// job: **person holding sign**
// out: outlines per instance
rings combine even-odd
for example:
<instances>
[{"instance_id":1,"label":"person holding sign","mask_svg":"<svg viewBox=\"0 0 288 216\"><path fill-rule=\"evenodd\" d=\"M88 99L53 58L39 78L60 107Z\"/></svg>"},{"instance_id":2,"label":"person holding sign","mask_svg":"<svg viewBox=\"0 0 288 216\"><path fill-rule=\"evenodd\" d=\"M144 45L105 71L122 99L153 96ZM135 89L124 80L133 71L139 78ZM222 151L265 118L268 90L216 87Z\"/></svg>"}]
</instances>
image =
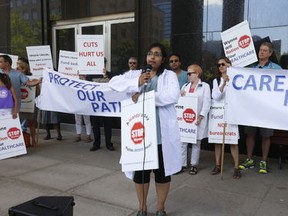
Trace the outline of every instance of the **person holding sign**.
<instances>
[{"instance_id":1,"label":"person holding sign","mask_svg":"<svg viewBox=\"0 0 288 216\"><path fill-rule=\"evenodd\" d=\"M22 73L16 70L12 69L11 64L12 66L12 60L10 56L6 55L0 55L0 69L2 69L2 71L10 77L13 88L14 87L16 94L18 102L18 112L19 112L21 105L21 87L22 85L35 86L41 83L41 79L37 79L29 80L27 76L26 76Z\"/></svg>"},{"instance_id":2,"label":"person holding sign","mask_svg":"<svg viewBox=\"0 0 288 216\"><path fill-rule=\"evenodd\" d=\"M125 74L113 77L109 83L109 85L113 90L130 93L133 93L132 99L136 104L139 96L144 92L155 90L156 118L157 136L158 152L159 168L155 170L147 170L135 171L132 178L135 183L136 192L139 203L139 211L137 212L137 216L147 216L147 198L150 182L150 173L154 171L156 184L157 200L157 209L156 216L167 216L165 209L165 203L170 189L171 175L180 171L182 166L181 159L181 149L180 134L177 119L177 115L175 105L178 101L180 95L179 86L176 74L172 71L165 69L165 62L167 55L163 44L156 43L151 45L146 56L146 64L151 66L152 70L148 72L140 70L129 71Z\"/></svg>"},{"instance_id":3,"label":"person holding sign","mask_svg":"<svg viewBox=\"0 0 288 216\"><path fill-rule=\"evenodd\" d=\"M246 138L247 155L247 159L238 167L243 170L250 168L254 168L255 163L253 159L252 159L254 147L255 145L255 135L257 132L258 129L262 138L262 159L259 164L259 173L263 174L267 174L268 173L267 166L267 160L269 152L270 146L270 137L274 135L272 134L274 133L273 129L263 128L259 128L248 126L246 126L244 130L247 135ZM273 52L273 48L271 43L267 42L263 42L265 43L262 43L259 49L258 56L258 62L255 64L251 66L255 68L272 69L281 69L281 68L278 64L274 63L269 59Z\"/></svg>"},{"instance_id":4,"label":"person holding sign","mask_svg":"<svg viewBox=\"0 0 288 216\"><path fill-rule=\"evenodd\" d=\"M11 83L10 79L8 75L3 73L0 73L0 116L2 116L12 114L13 119L17 118L18 108L18 103L16 93L14 88Z\"/></svg>"},{"instance_id":5,"label":"person holding sign","mask_svg":"<svg viewBox=\"0 0 288 216\"><path fill-rule=\"evenodd\" d=\"M231 61L226 57L220 57L218 60L217 68L218 68L217 78L213 80L212 97L213 100L219 102L225 102L226 83L230 80L227 74L227 68L231 65ZM233 178L238 179L241 177L241 173L238 166L239 166L239 153L238 144L232 144L230 145L230 149L234 162L234 171ZM216 144L215 142L215 166L211 172L209 173L212 175L216 175L220 173L221 171L221 155L222 151L221 148L221 144ZM213 121L213 118L211 118L210 121Z\"/></svg>"},{"instance_id":6,"label":"person holding sign","mask_svg":"<svg viewBox=\"0 0 288 216\"><path fill-rule=\"evenodd\" d=\"M196 118L197 132L197 142L192 144L192 148L190 165L189 174L192 175L196 175L198 172L198 168L200 155L201 145L201 140L208 136L208 113L210 109L211 103L211 97L210 86L206 83L201 81L200 77L202 73L202 69L198 64L193 64L188 67L187 71L188 78L190 82L181 87L181 96L190 95L195 95L198 97L197 120ZM187 143L182 143L182 161L184 167L187 163Z\"/></svg>"}]
</instances>

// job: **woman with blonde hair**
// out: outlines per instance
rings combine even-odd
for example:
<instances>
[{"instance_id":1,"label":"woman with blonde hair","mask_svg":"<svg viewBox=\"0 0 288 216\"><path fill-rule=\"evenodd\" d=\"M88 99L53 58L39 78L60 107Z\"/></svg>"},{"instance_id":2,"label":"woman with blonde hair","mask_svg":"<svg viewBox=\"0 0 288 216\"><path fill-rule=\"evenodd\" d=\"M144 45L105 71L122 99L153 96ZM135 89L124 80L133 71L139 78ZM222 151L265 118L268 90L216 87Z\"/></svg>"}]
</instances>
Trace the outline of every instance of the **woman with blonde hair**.
<instances>
[{"instance_id":1,"label":"woman with blonde hair","mask_svg":"<svg viewBox=\"0 0 288 216\"><path fill-rule=\"evenodd\" d=\"M187 72L189 83L185 84L181 89L181 96L190 95L194 95L198 97L197 116L196 124L197 128L197 139L196 143L192 143L192 148L190 165L189 174L194 175L198 173L198 169L200 154L201 144L201 140L208 136L208 113L210 109L211 103L211 96L210 87L207 83L203 82L200 78L202 73L202 69L198 64L193 64L188 67ZM185 167L187 164L187 143L182 143L182 165Z\"/></svg>"}]
</instances>

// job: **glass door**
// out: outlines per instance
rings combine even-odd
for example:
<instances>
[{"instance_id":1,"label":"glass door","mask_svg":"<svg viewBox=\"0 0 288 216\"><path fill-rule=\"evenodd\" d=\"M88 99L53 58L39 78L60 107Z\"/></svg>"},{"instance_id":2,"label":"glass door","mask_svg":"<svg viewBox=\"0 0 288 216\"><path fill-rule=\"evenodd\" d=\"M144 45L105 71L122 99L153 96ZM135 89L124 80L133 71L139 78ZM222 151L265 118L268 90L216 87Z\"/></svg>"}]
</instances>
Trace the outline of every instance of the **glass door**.
<instances>
[{"instance_id":1,"label":"glass door","mask_svg":"<svg viewBox=\"0 0 288 216\"><path fill-rule=\"evenodd\" d=\"M118 74L127 71L128 67L127 63L130 56L136 56L135 39L135 32L134 13L128 13L127 18L114 15L114 17L106 16L107 20L97 21L91 21L91 19L85 23L85 19L82 23L72 24L62 24L57 25L57 22L52 28L52 36L53 51L54 67L57 67L58 62L59 50L76 51L77 44L76 37L77 34L103 34L104 38L104 52L107 59L107 69L113 73ZM65 23L69 23L69 21L65 21ZM72 22L78 22L73 20Z\"/></svg>"}]
</instances>

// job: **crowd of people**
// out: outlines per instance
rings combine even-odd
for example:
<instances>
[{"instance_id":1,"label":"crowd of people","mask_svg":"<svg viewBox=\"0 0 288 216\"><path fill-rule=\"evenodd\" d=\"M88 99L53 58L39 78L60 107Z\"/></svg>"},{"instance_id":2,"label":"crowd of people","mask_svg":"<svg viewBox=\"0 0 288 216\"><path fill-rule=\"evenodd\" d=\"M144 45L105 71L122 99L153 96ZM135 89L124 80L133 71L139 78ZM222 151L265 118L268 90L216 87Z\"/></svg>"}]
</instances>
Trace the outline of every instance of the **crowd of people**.
<instances>
[{"instance_id":1,"label":"crowd of people","mask_svg":"<svg viewBox=\"0 0 288 216\"><path fill-rule=\"evenodd\" d=\"M91 81L108 83L109 87L115 91L131 93L133 102L137 103L139 96L144 93L155 90L157 140L158 148L159 169L153 170L142 170L133 172L132 178L134 182L139 204L138 216L147 216L147 198L149 189L151 172L155 173L155 178L157 197L157 209L156 216L166 216L165 203L170 189L171 175L186 172L191 175L196 175L199 170L201 144L202 140L208 136L208 118L211 105L213 101L225 101L225 94L229 80L227 73L228 67L232 65L230 59L221 56L216 63L217 72L211 86L201 78L203 71L200 65L196 64L189 65L186 71L181 68L182 60L179 54L173 53L168 56L164 46L159 43L153 43L146 52L145 65L151 65L151 71L143 73L138 67L137 57L129 57L128 62L129 70L121 75L115 76L110 72L106 70L106 57L103 75L91 75L83 76L79 78ZM28 62L23 59L19 59L17 70L11 68L12 60L8 55L0 55L0 95L6 98L1 97L0 115L12 114L14 119L21 108L21 93L20 89L22 85L33 86L39 86L41 79L30 79L26 76L31 75ZM245 126L247 153L247 159L239 166L239 150L237 144L229 144L234 164L233 179L241 179L241 170L255 167L255 162L252 157L255 144L255 135L259 129L262 140L262 158L259 164L259 173L264 174L268 173L267 161L270 145L270 137L274 134L272 129ZM188 143L181 143L175 107L180 97L184 97L190 95L196 96L198 101L196 113L197 139L195 143L191 143L191 156L187 158ZM86 135L85 142L93 142L90 152L100 149L101 141L100 127L104 126L106 148L110 151L116 150L111 142L112 132L112 123L110 117L75 115L76 136L74 142L82 141L81 135L83 118L86 126ZM258 62L252 65L253 68L269 68L281 69L281 67L269 59L273 52L272 43L264 42L260 47L258 55ZM57 140L62 140L59 119L57 113L45 110L42 114L42 122L47 132L45 139L51 139L50 129L52 123L57 131ZM209 174L214 175L220 174L222 163L222 145L215 143L215 165ZM29 124L32 137L32 143L35 143L35 135L34 116L23 116ZM166 69L166 61L169 65L169 69Z\"/></svg>"}]
</instances>

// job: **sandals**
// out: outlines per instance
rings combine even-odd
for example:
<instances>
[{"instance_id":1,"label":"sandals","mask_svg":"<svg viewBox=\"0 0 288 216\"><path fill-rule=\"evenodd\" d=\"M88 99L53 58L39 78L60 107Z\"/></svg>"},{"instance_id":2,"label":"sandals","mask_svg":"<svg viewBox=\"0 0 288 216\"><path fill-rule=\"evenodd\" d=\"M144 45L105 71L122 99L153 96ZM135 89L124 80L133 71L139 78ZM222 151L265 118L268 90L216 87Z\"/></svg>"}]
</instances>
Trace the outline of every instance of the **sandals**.
<instances>
[{"instance_id":1,"label":"sandals","mask_svg":"<svg viewBox=\"0 0 288 216\"><path fill-rule=\"evenodd\" d=\"M220 173L221 172L221 168L220 165L216 165L210 173L212 175L216 175Z\"/></svg>"},{"instance_id":2,"label":"sandals","mask_svg":"<svg viewBox=\"0 0 288 216\"><path fill-rule=\"evenodd\" d=\"M198 170L196 166L191 166L189 171L189 175L196 175L198 172Z\"/></svg>"},{"instance_id":3,"label":"sandals","mask_svg":"<svg viewBox=\"0 0 288 216\"><path fill-rule=\"evenodd\" d=\"M234 179L238 179L241 178L241 173L239 168L234 168L234 172L233 177Z\"/></svg>"}]
</instances>

